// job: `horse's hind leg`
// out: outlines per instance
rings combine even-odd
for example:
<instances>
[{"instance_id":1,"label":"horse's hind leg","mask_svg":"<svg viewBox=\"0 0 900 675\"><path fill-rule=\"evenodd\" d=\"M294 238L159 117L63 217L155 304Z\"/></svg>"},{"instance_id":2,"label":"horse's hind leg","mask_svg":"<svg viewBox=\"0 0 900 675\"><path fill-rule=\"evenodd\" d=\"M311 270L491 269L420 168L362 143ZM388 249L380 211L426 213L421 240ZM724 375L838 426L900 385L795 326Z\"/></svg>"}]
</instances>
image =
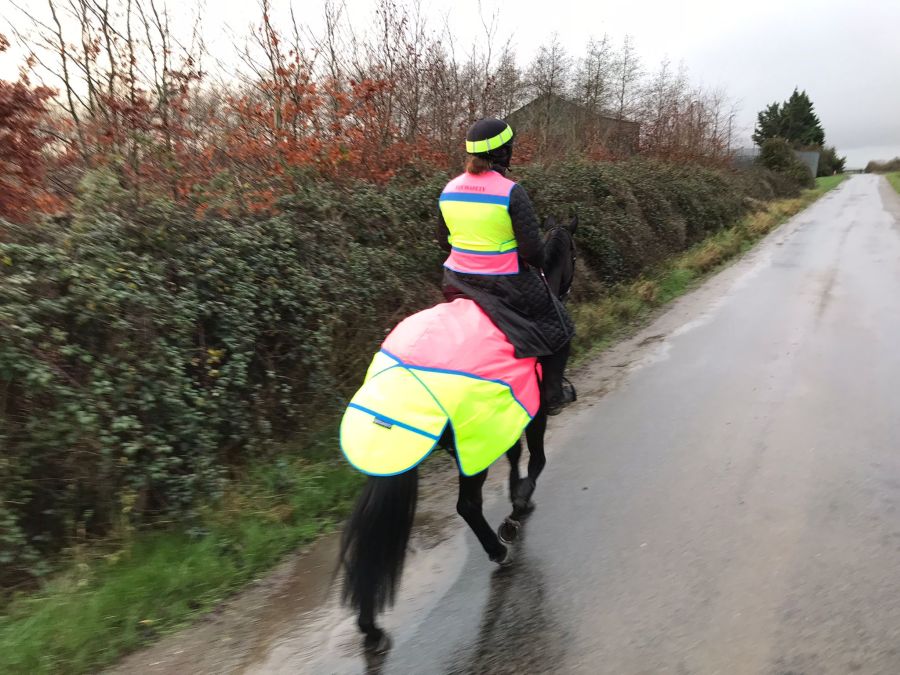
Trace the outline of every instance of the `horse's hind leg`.
<instances>
[{"instance_id":1,"label":"horse's hind leg","mask_svg":"<svg viewBox=\"0 0 900 675\"><path fill-rule=\"evenodd\" d=\"M509 549L500 541L497 535L491 528L484 517L482 509L482 488L487 477L487 470L473 476L465 476L460 473L459 484L459 493L457 505L457 510L473 531L491 560L502 565L511 561Z\"/></svg>"},{"instance_id":2,"label":"horse's hind leg","mask_svg":"<svg viewBox=\"0 0 900 675\"><path fill-rule=\"evenodd\" d=\"M387 634L375 624L375 615L374 606L369 602L364 601L361 605L358 620L358 626L365 636L364 641L364 647L366 651L372 654L384 654L391 648L391 641Z\"/></svg>"}]
</instances>

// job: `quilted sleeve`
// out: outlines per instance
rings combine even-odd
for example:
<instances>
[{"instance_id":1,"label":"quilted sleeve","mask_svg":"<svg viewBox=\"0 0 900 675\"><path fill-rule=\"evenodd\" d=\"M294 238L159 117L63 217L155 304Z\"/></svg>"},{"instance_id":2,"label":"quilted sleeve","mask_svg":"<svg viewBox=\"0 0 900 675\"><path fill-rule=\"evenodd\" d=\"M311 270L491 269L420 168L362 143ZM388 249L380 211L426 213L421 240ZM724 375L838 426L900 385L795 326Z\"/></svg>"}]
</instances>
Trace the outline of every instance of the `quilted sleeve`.
<instances>
[{"instance_id":1,"label":"quilted sleeve","mask_svg":"<svg viewBox=\"0 0 900 675\"><path fill-rule=\"evenodd\" d=\"M437 242L442 249L447 252L450 252L451 248L449 241L449 230L446 224L441 211L438 207L436 226L435 230Z\"/></svg>"},{"instance_id":2,"label":"quilted sleeve","mask_svg":"<svg viewBox=\"0 0 900 675\"><path fill-rule=\"evenodd\" d=\"M537 217L527 193L521 185L516 184L512 189L510 196L509 212L517 242L519 255L530 265L541 269L544 262L544 242Z\"/></svg>"}]
</instances>

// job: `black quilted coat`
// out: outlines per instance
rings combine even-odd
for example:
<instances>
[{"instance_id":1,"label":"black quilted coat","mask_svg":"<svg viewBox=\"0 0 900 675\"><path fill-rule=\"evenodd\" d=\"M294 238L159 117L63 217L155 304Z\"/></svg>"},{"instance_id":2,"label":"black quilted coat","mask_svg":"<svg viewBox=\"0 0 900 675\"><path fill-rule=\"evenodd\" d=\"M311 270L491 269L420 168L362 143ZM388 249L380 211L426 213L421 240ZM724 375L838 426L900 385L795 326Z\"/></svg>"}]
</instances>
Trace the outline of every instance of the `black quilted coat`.
<instances>
[{"instance_id":1,"label":"black quilted coat","mask_svg":"<svg viewBox=\"0 0 900 675\"><path fill-rule=\"evenodd\" d=\"M538 272L544 264L544 241L536 215L526 191L517 183L510 193L509 212L517 242L520 271L514 275L480 275L455 272L445 268L443 280L444 296L449 300L464 296L473 299L506 335L515 348L517 357L546 356L557 351L570 340L574 332L574 326L562 303L551 293ZM438 211L438 242L449 252L449 229Z\"/></svg>"}]
</instances>

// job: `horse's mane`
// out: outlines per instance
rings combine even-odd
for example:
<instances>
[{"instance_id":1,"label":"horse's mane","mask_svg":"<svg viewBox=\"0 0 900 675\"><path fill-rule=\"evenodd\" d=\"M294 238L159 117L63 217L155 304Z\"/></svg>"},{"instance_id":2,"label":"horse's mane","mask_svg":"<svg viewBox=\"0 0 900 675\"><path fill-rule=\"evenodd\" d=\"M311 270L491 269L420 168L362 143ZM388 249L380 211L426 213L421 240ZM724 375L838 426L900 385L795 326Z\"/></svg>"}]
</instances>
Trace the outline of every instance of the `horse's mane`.
<instances>
[{"instance_id":1,"label":"horse's mane","mask_svg":"<svg viewBox=\"0 0 900 675\"><path fill-rule=\"evenodd\" d=\"M548 231L545 242L544 260L547 277L552 289L555 293L565 295L571 286L572 277L574 270L572 263L574 240L572 233L564 226L555 226Z\"/></svg>"},{"instance_id":2,"label":"horse's mane","mask_svg":"<svg viewBox=\"0 0 900 675\"><path fill-rule=\"evenodd\" d=\"M558 261L562 255L566 253L571 244L572 239L571 235L565 227L559 226L555 226L548 231L545 246L545 257L547 260Z\"/></svg>"}]
</instances>

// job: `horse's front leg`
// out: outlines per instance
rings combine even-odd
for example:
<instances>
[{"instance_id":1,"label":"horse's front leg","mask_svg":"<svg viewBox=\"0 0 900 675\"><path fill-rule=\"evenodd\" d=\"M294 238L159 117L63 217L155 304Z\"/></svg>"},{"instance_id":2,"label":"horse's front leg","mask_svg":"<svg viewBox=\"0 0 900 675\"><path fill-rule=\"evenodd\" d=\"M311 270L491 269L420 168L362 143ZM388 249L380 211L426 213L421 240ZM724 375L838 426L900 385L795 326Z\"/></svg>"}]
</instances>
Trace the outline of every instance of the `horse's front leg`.
<instances>
[{"instance_id":1,"label":"horse's front leg","mask_svg":"<svg viewBox=\"0 0 900 675\"><path fill-rule=\"evenodd\" d=\"M459 494L457 504L457 510L473 531L484 549L492 561L502 565L511 563L511 553L508 547L503 544L484 518L482 507L483 502L482 489L487 477L487 470L473 476L459 475Z\"/></svg>"},{"instance_id":2,"label":"horse's front leg","mask_svg":"<svg viewBox=\"0 0 900 675\"><path fill-rule=\"evenodd\" d=\"M528 473L528 477L534 485L546 464L546 460L544 442L548 419L546 414L541 408L526 428L525 432L529 451Z\"/></svg>"},{"instance_id":3,"label":"horse's front leg","mask_svg":"<svg viewBox=\"0 0 900 675\"><path fill-rule=\"evenodd\" d=\"M521 478L519 465L522 452L522 445L521 440L517 440L515 444L507 451L506 455L510 465L510 470L508 482L510 499L513 504L513 511L504 520L498 528L497 534L502 543L509 545L517 539L520 527L519 519L522 514L515 508L515 497Z\"/></svg>"},{"instance_id":4,"label":"horse's front leg","mask_svg":"<svg viewBox=\"0 0 900 675\"><path fill-rule=\"evenodd\" d=\"M517 521L535 509L532 499L536 486L536 481L546 465L546 458L544 444L544 440L547 424L547 415L542 411L538 411L538 413L527 426L525 432L529 454L527 477L516 480L514 486L511 478L511 494L513 506L512 518Z\"/></svg>"},{"instance_id":5,"label":"horse's front leg","mask_svg":"<svg viewBox=\"0 0 900 675\"><path fill-rule=\"evenodd\" d=\"M515 444L507 451L506 455L510 465L510 470L508 482L510 499L512 502L521 477L519 465L522 453L522 445L521 440L517 440Z\"/></svg>"}]
</instances>

